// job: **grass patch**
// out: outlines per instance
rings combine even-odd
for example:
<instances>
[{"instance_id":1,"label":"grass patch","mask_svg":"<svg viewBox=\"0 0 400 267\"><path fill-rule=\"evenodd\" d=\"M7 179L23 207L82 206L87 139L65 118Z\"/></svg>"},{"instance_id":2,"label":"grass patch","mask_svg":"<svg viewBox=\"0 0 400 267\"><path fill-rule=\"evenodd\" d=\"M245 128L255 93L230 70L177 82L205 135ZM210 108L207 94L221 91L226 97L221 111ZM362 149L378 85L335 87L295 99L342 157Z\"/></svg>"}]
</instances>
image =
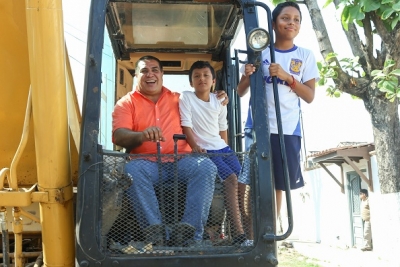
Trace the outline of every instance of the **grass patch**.
<instances>
[{"instance_id":1,"label":"grass patch","mask_svg":"<svg viewBox=\"0 0 400 267\"><path fill-rule=\"evenodd\" d=\"M278 267L322 267L322 266L318 264L318 260L309 258L305 256L298 253L298 252L291 248L278 248L278 263L279 261Z\"/></svg>"}]
</instances>

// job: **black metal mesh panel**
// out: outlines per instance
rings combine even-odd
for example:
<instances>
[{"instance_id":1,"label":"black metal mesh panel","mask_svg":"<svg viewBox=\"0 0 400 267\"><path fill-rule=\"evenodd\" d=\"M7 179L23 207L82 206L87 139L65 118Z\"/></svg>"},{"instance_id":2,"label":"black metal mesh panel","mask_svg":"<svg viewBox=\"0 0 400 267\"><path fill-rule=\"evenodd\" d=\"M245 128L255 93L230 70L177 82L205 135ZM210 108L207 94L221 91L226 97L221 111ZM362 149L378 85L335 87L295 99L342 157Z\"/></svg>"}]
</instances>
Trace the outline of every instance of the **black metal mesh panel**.
<instances>
[{"instance_id":1,"label":"black metal mesh panel","mask_svg":"<svg viewBox=\"0 0 400 267\"><path fill-rule=\"evenodd\" d=\"M128 254L137 257L144 257L155 254L160 255L217 254L242 252L251 250L254 246L253 241L253 220L254 214L250 194L250 187L243 185L235 187L236 176L230 178L230 173L221 172L217 174L214 162L217 158L227 160L239 161L239 167L243 163L243 158L248 155L244 153L230 154L201 154L201 158L196 154L174 155L146 155L109 154L103 153L103 161L101 191L102 212L101 225L101 247L106 254L115 256ZM214 174L207 183L207 177L210 173ZM196 162L195 165L184 165L188 162ZM228 192L237 192L237 196L231 193Z\"/></svg>"}]
</instances>

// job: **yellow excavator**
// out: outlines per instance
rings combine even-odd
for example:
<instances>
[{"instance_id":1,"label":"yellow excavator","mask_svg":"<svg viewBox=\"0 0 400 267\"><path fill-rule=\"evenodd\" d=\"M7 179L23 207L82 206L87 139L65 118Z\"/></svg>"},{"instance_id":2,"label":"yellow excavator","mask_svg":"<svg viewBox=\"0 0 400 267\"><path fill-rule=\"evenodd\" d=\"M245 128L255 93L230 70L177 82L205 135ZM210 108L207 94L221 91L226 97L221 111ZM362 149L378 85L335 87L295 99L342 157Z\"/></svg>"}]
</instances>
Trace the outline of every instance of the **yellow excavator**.
<instances>
[{"instance_id":1,"label":"yellow excavator","mask_svg":"<svg viewBox=\"0 0 400 267\"><path fill-rule=\"evenodd\" d=\"M276 235L274 194L268 140L262 137L269 133L268 122L265 111L262 75L258 72L251 80L252 108L256 142L248 152L243 152L242 145L240 101L235 91L239 75L240 53L256 65L260 60L260 53L268 44L273 46L272 26L267 24L267 30L258 27L258 14L272 18L268 6L261 2L233 0L120 0L93 0L91 4L88 31L85 79L83 96L77 96L64 37L62 0L2 0L0 4L0 122L2 130L0 136L0 184L1 266L82 266L277 266L276 241L288 238L293 227L289 195L289 228L283 235ZM134 88L135 62L144 55L155 55L163 64L165 80L180 90L188 83L188 71L193 62L200 60L209 61L217 73L217 90L225 90L229 97L228 112L229 144L242 162L247 156L251 163L251 184L247 198L251 201L252 230L253 242L246 246L232 245L232 226L226 212L220 181L216 178L214 195L204 237L208 241L207 246L193 248L178 246L172 242L166 242L161 245L146 244L131 202L126 198L126 189L136 180L125 172L125 164L136 155L130 155L111 143L111 112L116 101ZM164 204L163 216L171 218L169 223L173 225L181 214L185 188L177 188L177 184L161 186L159 202ZM232 46L242 26L246 34L247 51L234 50ZM77 97L83 97L81 113Z\"/></svg>"}]
</instances>

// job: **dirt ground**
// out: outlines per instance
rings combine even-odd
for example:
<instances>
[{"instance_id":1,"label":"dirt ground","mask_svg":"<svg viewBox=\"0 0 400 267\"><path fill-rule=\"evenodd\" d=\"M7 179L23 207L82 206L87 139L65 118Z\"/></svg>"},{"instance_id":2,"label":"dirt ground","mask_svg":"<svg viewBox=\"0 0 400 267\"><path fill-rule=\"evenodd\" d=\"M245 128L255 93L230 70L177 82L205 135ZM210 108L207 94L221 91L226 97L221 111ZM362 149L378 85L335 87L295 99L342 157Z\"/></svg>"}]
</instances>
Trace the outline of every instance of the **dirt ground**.
<instances>
[{"instance_id":1,"label":"dirt ground","mask_svg":"<svg viewBox=\"0 0 400 267\"><path fill-rule=\"evenodd\" d=\"M323 266L320 261L316 259L312 259L302 255L292 248L288 248L284 246L280 246L278 249L278 263L279 261L278 267L321 267Z\"/></svg>"}]
</instances>

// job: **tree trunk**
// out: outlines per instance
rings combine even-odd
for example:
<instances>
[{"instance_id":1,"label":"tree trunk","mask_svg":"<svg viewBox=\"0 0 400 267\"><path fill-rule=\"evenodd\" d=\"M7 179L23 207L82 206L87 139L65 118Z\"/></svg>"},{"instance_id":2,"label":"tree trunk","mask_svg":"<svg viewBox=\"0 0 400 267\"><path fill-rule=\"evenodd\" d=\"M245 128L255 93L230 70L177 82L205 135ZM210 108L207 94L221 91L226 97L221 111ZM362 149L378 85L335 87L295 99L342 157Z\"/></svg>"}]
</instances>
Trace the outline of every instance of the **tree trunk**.
<instances>
[{"instance_id":1,"label":"tree trunk","mask_svg":"<svg viewBox=\"0 0 400 267\"><path fill-rule=\"evenodd\" d=\"M398 101L390 102L386 99L382 99L371 97L363 101L367 110L370 113L373 127L374 140L378 166L378 171L381 194L400 192L400 127L398 111Z\"/></svg>"}]
</instances>

